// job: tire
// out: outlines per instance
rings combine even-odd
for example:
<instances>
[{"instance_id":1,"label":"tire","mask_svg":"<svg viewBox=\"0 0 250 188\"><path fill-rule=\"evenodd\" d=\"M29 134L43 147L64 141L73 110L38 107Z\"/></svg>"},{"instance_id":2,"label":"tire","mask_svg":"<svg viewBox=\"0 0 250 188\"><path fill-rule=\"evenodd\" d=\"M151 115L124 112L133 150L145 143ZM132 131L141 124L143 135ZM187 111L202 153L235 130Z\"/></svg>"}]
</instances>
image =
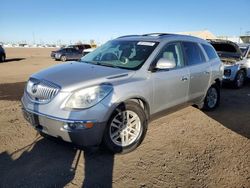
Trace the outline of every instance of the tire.
<instances>
[{"instance_id":1,"label":"tire","mask_svg":"<svg viewBox=\"0 0 250 188\"><path fill-rule=\"evenodd\" d=\"M237 74L236 75L234 82L234 87L237 89L239 89L243 87L244 86L245 78L246 80L246 75L244 71L243 70L239 70Z\"/></svg>"},{"instance_id":2,"label":"tire","mask_svg":"<svg viewBox=\"0 0 250 188\"><path fill-rule=\"evenodd\" d=\"M67 61L66 55L65 57L64 55L60 57L60 60L64 62Z\"/></svg>"},{"instance_id":3,"label":"tire","mask_svg":"<svg viewBox=\"0 0 250 188\"><path fill-rule=\"evenodd\" d=\"M220 87L219 87L215 84L211 86L208 90L206 96L204 100L204 102L202 110L209 111L211 111L215 109L219 106L220 102Z\"/></svg>"},{"instance_id":4,"label":"tire","mask_svg":"<svg viewBox=\"0 0 250 188\"><path fill-rule=\"evenodd\" d=\"M147 129L148 124L145 112L138 103L131 101L127 101L117 107L111 116L106 127L104 134L103 140L103 144L113 153L118 153L122 154L130 152L137 148L141 143L146 135ZM129 116L133 123L128 123L127 117Z\"/></svg>"}]
</instances>

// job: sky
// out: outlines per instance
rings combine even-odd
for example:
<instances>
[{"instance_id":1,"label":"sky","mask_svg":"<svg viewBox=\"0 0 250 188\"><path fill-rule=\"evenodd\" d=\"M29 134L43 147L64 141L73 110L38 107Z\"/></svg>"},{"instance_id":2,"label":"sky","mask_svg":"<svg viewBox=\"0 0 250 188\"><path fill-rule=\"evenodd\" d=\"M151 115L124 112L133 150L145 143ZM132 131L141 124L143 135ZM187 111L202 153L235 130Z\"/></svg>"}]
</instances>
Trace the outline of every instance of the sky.
<instances>
[{"instance_id":1,"label":"sky","mask_svg":"<svg viewBox=\"0 0 250 188\"><path fill-rule=\"evenodd\" d=\"M125 0L121 1L117 0L19 0L0 0L0 41L4 42L51 43L57 42L66 43L73 43L79 41L87 41L93 39L101 43L119 36L133 34L139 34L155 32L176 32L191 31L208 30L217 35L237 36L250 30L250 13L249 9L250 5L250 0L150 0Z\"/></svg>"}]
</instances>

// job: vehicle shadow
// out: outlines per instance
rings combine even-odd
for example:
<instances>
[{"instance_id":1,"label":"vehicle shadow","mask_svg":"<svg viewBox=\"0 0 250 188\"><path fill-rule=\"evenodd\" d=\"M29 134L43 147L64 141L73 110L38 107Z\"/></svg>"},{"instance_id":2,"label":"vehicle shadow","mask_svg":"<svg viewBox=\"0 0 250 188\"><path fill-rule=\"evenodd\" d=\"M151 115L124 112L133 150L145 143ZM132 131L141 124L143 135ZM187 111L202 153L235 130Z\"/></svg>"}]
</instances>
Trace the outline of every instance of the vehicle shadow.
<instances>
[{"instance_id":1,"label":"vehicle shadow","mask_svg":"<svg viewBox=\"0 0 250 188\"><path fill-rule=\"evenodd\" d=\"M249 139L250 137L250 88L250 84L247 84L244 88L240 89L233 89L229 87L223 87L221 91L221 103L219 107L214 111L209 112L205 112L208 116L222 124L222 125L235 132Z\"/></svg>"},{"instance_id":2,"label":"vehicle shadow","mask_svg":"<svg viewBox=\"0 0 250 188\"><path fill-rule=\"evenodd\" d=\"M46 139L36 139L34 142L25 147L19 150L23 150L20 156L15 160L15 156L19 151L10 154L6 152L0 153L0 187L50 187L55 186L62 187L71 181L74 177L75 170L71 167L76 153L76 150L70 147L69 145L61 143L62 144L53 143Z\"/></svg>"},{"instance_id":3,"label":"vehicle shadow","mask_svg":"<svg viewBox=\"0 0 250 188\"><path fill-rule=\"evenodd\" d=\"M80 181L78 187L82 186L88 188L101 187L112 187L113 157L113 156L105 151L97 149L91 149L81 150L72 144L57 140L38 137L33 142L22 148L12 153L4 152L0 153L0 187L63 187L70 183L75 178L76 171L79 166L84 166L83 180L84 178L83 186ZM80 165L80 158L83 156L84 165Z\"/></svg>"},{"instance_id":4,"label":"vehicle shadow","mask_svg":"<svg viewBox=\"0 0 250 188\"><path fill-rule=\"evenodd\" d=\"M94 149L94 151L88 150L84 152L84 157L85 161L84 170L85 177L82 186L84 188L100 188L98 187L112 188L113 176L114 156L114 155L107 151L99 148L100 149Z\"/></svg>"},{"instance_id":5,"label":"vehicle shadow","mask_svg":"<svg viewBox=\"0 0 250 188\"><path fill-rule=\"evenodd\" d=\"M0 100L18 101L21 99L24 89L26 82L19 82L15 83L8 83L0 84Z\"/></svg>"},{"instance_id":6,"label":"vehicle shadow","mask_svg":"<svg viewBox=\"0 0 250 188\"><path fill-rule=\"evenodd\" d=\"M13 62L14 61L18 61L25 60L25 58L10 58L6 59L3 63Z\"/></svg>"}]
</instances>

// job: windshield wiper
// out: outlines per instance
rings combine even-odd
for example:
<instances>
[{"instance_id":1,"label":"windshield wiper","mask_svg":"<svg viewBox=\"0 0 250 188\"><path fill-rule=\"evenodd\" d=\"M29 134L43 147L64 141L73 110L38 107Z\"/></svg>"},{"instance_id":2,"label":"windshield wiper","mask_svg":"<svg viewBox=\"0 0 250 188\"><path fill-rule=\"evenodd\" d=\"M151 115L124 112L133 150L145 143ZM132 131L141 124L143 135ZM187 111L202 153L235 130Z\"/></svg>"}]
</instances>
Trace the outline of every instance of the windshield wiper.
<instances>
[{"instance_id":1,"label":"windshield wiper","mask_svg":"<svg viewBox=\"0 0 250 188\"><path fill-rule=\"evenodd\" d=\"M118 68L122 69L124 67L120 67L116 65L108 63L104 63L99 61L92 61L94 62L90 62L97 65L110 67L114 68Z\"/></svg>"},{"instance_id":2,"label":"windshield wiper","mask_svg":"<svg viewBox=\"0 0 250 188\"><path fill-rule=\"evenodd\" d=\"M84 62L97 65L109 67L122 69L126 69L128 68L118 66L113 64L100 62L101 61L88 61L82 60L80 61Z\"/></svg>"}]
</instances>

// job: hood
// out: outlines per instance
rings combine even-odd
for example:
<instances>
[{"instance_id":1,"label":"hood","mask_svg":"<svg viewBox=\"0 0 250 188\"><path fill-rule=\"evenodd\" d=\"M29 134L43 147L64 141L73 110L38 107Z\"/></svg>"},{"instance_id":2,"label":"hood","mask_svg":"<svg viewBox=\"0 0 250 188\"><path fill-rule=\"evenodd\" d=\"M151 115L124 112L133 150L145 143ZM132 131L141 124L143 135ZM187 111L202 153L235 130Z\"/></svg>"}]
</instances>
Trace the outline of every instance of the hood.
<instances>
[{"instance_id":1,"label":"hood","mask_svg":"<svg viewBox=\"0 0 250 188\"><path fill-rule=\"evenodd\" d=\"M220 57L225 58L236 58L236 59L241 57L242 55L241 51L239 47L236 43L230 41L224 40L210 40L211 45L214 47Z\"/></svg>"},{"instance_id":2,"label":"hood","mask_svg":"<svg viewBox=\"0 0 250 188\"><path fill-rule=\"evenodd\" d=\"M70 92L77 89L103 83L111 83L118 80L122 80L130 78L136 71L130 70L122 69L97 65L89 64L81 62L70 62L63 64L57 65L41 71L37 73L32 75L31 77L41 80L45 80L51 82L60 86L62 91Z\"/></svg>"}]
</instances>

